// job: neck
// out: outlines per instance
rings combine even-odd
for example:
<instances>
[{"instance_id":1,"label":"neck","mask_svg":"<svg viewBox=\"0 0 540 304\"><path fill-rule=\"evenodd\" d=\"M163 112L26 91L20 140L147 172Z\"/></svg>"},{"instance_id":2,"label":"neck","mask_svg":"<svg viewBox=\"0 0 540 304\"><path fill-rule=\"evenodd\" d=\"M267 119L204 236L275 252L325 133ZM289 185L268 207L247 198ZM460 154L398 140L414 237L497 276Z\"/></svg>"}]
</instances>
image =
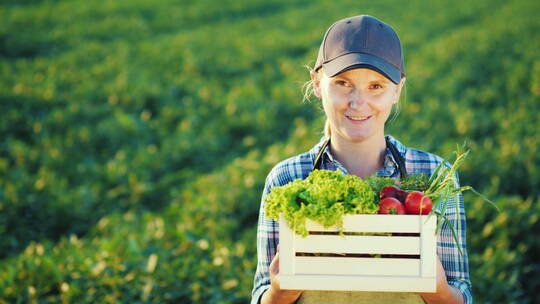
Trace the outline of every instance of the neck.
<instances>
[{"instance_id":1,"label":"neck","mask_svg":"<svg viewBox=\"0 0 540 304\"><path fill-rule=\"evenodd\" d=\"M365 178L373 174L383 167L386 145L384 135L382 136L373 136L361 142L354 143L352 142L343 140L336 136L331 136L331 151L335 158L347 169L349 173Z\"/></svg>"}]
</instances>

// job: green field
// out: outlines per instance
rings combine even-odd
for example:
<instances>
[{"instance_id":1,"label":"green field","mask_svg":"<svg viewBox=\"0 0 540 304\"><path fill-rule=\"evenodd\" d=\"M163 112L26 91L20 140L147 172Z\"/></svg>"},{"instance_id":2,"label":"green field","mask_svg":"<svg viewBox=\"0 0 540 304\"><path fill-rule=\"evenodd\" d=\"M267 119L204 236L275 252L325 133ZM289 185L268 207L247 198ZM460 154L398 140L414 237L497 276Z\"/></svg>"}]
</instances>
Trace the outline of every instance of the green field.
<instances>
[{"instance_id":1,"label":"green field","mask_svg":"<svg viewBox=\"0 0 540 304\"><path fill-rule=\"evenodd\" d=\"M335 20L358 14L371 14L392 25L399 32L405 51L407 86L399 116L386 130L407 145L448 157L464 141L472 152L460 172L461 184L472 186L499 204L500 213L473 195L465 195L468 223L468 243L473 294L477 303L539 303L540 273L540 161L540 32L540 1L441 1L359 1L239 0L69 1L5 0L0 3L0 239L0 303L245 303L249 301L256 261L256 224L264 179L271 168L280 160L309 149L322 136L323 113L317 101L302 102L302 85L310 78L305 65L313 65L324 30Z\"/></svg>"}]
</instances>

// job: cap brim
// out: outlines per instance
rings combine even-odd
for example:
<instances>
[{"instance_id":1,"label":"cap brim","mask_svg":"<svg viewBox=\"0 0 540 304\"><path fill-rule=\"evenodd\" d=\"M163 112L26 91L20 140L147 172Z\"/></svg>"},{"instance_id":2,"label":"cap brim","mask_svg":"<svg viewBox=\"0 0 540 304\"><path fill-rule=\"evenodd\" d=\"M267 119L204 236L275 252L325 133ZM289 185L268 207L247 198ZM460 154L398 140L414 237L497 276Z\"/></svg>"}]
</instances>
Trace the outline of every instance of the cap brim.
<instances>
[{"instance_id":1,"label":"cap brim","mask_svg":"<svg viewBox=\"0 0 540 304\"><path fill-rule=\"evenodd\" d=\"M350 53L336 58L329 62L323 64L325 74L329 77L333 77L348 70L356 68L368 68L377 71L397 85L401 79L401 71L384 60L376 56L364 53Z\"/></svg>"}]
</instances>

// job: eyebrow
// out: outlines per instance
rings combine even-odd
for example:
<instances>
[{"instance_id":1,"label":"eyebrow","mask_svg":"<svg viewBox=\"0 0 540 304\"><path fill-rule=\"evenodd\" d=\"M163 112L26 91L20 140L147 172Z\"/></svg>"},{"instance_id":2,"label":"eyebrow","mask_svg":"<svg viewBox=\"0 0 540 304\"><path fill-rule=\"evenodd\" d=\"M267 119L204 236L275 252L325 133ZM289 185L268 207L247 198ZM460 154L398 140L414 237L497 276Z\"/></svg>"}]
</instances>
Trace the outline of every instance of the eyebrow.
<instances>
[{"instance_id":1,"label":"eyebrow","mask_svg":"<svg viewBox=\"0 0 540 304\"><path fill-rule=\"evenodd\" d=\"M330 78L340 79L344 79L350 81L351 79L343 75L343 73L339 73L341 74L336 75L333 77Z\"/></svg>"},{"instance_id":2,"label":"eyebrow","mask_svg":"<svg viewBox=\"0 0 540 304\"><path fill-rule=\"evenodd\" d=\"M377 78L373 80L370 80L369 83L378 82L388 83L389 81L389 79L384 76L379 74L380 75L374 76Z\"/></svg>"},{"instance_id":3,"label":"eyebrow","mask_svg":"<svg viewBox=\"0 0 540 304\"><path fill-rule=\"evenodd\" d=\"M369 81L370 85L372 83L378 83L382 82L382 83L386 84L390 82L388 79L384 77L379 77L381 78L378 78L374 80Z\"/></svg>"}]
</instances>

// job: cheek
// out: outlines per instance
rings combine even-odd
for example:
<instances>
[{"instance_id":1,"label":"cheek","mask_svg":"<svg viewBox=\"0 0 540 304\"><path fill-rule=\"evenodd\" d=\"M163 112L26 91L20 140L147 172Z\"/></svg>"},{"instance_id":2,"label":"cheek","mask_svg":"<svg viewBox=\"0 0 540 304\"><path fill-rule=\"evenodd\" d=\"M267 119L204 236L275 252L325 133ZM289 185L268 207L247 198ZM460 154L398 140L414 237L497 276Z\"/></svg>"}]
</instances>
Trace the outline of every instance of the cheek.
<instances>
[{"instance_id":1,"label":"cheek","mask_svg":"<svg viewBox=\"0 0 540 304\"><path fill-rule=\"evenodd\" d=\"M371 103L372 107L382 112L386 111L390 111L392 107L396 102L397 101L395 97L392 93L389 92L379 97L375 100L376 101Z\"/></svg>"},{"instance_id":2,"label":"cheek","mask_svg":"<svg viewBox=\"0 0 540 304\"><path fill-rule=\"evenodd\" d=\"M328 89L323 92L323 104L325 108L332 108L335 112L335 110L344 109L347 107L348 103L348 97L345 93L338 90L337 90Z\"/></svg>"},{"instance_id":3,"label":"cheek","mask_svg":"<svg viewBox=\"0 0 540 304\"><path fill-rule=\"evenodd\" d=\"M331 116L331 114L335 111L332 103L328 98L324 98L323 96L322 100L322 104L324 111L325 112L327 116Z\"/></svg>"}]
</instances>

